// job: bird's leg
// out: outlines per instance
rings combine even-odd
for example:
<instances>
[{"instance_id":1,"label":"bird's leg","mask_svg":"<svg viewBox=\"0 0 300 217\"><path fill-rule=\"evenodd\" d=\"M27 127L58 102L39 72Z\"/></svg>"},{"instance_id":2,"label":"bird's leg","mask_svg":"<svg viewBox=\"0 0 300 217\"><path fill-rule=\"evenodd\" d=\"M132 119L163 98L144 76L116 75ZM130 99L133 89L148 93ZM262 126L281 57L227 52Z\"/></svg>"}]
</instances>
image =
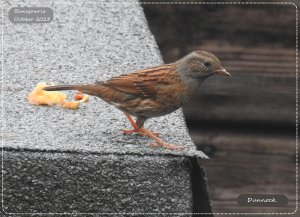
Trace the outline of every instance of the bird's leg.
<instances>
[{"instance_id":1,"label":"bird's leg","mask_svg":"<svg viewBox=\"0 0 300 217\"><path fill-rule=\"evenodd\" d=\"M182 150L183 148L183 147L172 144L169 144L165 142L156 136L151 132L143 128L140 128L140 131L146 136L156 141L154 142L156 143L152 143L148 145L150 146L157 147L161 147L172 150Z\"/></svg>"},{"instance_id":2,"label":"bird's leg","mask_svg":"<svg viewBox=\"0 0 300 217\"><path fill-rule=\"evenodd\" d=\"M129 130L126 129L122 130L123 134L124 134L138 133L139 132L139 128L135 122L129 114L124 112L124 113L129 121L133 127L135 129Z\"/></svg>"},{"instance_id":3,"label":"bird's leg","mask_svg":"<svg viewBox=\"0 0 300 217\"><path fill-rule=\"evenodd\" d=\"M136 123L129 114L124 112L124 113L129 121L133 127L135 129L129 130L126 129L122 130L123 134L139 133L140 135L145 136L147 136L143 134L145 133L142 133L140 129L141 129L143 125L146 120L145 118L137 118ZM157 136L160 134L157 132L150 132L156 136Z\"/></svg>"},{"instance_id":4,"label":"bird's leg","mask_svg":"<svg viewBox=\"0 0 300 217\"><path fill-rule=\"evenodd\" d=\"M165 142L159 138L158 139L157 133L154 133L142 127L144 123L147 120L144 118L138 117L135 123L139 130L141 135L146 136L156 141L155 142L148 145L150 146L159 147L161 147L173 150L178 150L182 149L182 147L171 144L169 144Z\"/></svg>"},{"instance_id":5,"label":"bird's leg","mask_svg":"<svg viewBox=\"0 0 300 217\"><path fill-rule=\"evenodd\" d=\"M157 137L159 136L159 132L152 132L148 130L147 130L144 128L143 127L144 124L147 119L142 117L138 117L136 121L136 124L139 130L139 134L144 136L148 136L149 138L149 136L142 132L142 129L147 131L156 136Z\"/></svg>"},{"instance_id":6,"label":"bird's leg","mask_svg":"<svg viewBox=\"0 0 300 217\"><path fill-rule=\"evenodd\" d=\"M172 150L181 150L182 148L182 147L171 144L166 143L157 136L158 133L154 133L150 131L149 131L142 127L146 119L141 117L137 118L136 123L128 113L124 113L134 129L132 130L123 130L123 134L138 133L143 136L146 136L156 141L154 142L156 143L151 143L150 146L159 147L163 147Z\"/></svg>"}]
</instances>

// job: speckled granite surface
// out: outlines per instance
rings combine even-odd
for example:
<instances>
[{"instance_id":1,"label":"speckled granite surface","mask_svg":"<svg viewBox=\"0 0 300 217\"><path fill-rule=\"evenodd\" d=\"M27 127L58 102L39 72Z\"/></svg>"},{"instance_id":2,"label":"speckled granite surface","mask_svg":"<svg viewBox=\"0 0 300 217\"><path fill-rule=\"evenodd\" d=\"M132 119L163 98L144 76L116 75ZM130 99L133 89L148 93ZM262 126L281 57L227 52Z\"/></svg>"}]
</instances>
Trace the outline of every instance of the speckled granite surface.
<instances>
[{"instance_id":1,"label":"speckled granite surface","mask_svg":"<svg viewBox=\"0 0 300 217\"><path fill-rule=\"evenodd\" d=\"M44 81L59 84L94 82L98 80L104 80L116 75L155 65L161 64L162 60L155 40L148 28L142 9L136 0L99 2L78 0L74 1L4 1L3 33L4 37L3 76L1 80L1 92L3 99L2 142L5 152L3 159L4 175L4 208L9 212L106 212L114 210L118 212L175 212L192 212L192 194L190 157L207 158L204 154L196 149L187 131L181 109L167 116L150 119L144 127L160 132L163 140L186 147L183 151L173 151L145 146L151 140L135 135L122 135L121 130L130 126L122 112L95 97L91 97L89 103L83 104L79 109L74 111L53 107L32 106L27 103L26 96L38 82ZM38 6L51 7L54 12L54 21L46 24L14 24L9 21L7 15L10 8L17 6ZM144 208L138 208L142 203ZM105 191L109 188L111 192Z\"/></svg>"},{"instance_id":2,"label":"speckled granite surface","mask_svg":"<svg viewBox=\"0 0 300 217\"><path fill-rule=\"evenodd\" d=\"M142 9L135 1L105 4L80 1L74 4L67 1L44 5L52 8L54 12L54 19L51 23L41 24L13 24L4 15L4 80L3 84L4 98L4 147L55 150L69 150L105 153L164 153L169 151L144 146L151 140L134 135L123 136L120 130L131 127L125 116L112 106L95 97L91 97L90 102L82 105L79 110L72 111L54 107L40 107L29 105L26 100L26 96L35 86L39 82L44 81L59 84L83 83L88 82L93 83L97 80L104 80L116 75L147 67L161 64L162 60L156 43L148 28ZM204 157L202 153L196 151L187 131L181 109L169 115L147 121L145 127L161 133L162 138L170 143L181 145L187 147L185 151L175 154ZM11 7L15 6L14 0L5 5L4 11L5 15ZM16 5L29 5L26 3L20 3Z\"/></svg>"},{"instance_id":3,"label":"speckled granite surface","mask_svg":"<svg viewBox=\"0 0 300 217\"><path fill-rule=\"evenodd\" d=\"M6 160L4 165L7 169L4 170L4 189L10 189L10 194L5 194L5 199L4 208L6 212L15 213L23 212L34 213L58 213L62 212L75 213L138 213L183 212L192 213L192 196L191 181L189 178L191 171L191 164L187 158L181 157L177 157L145 156L139 157L128 155L123 156L107 155L91 155L56 153L5 153ZM16 183L24 187L20 188L16 188ZM43 204L38 202L43 200ZM27 163L26 167L22 166Z\"/></svg>"}]
</instances>

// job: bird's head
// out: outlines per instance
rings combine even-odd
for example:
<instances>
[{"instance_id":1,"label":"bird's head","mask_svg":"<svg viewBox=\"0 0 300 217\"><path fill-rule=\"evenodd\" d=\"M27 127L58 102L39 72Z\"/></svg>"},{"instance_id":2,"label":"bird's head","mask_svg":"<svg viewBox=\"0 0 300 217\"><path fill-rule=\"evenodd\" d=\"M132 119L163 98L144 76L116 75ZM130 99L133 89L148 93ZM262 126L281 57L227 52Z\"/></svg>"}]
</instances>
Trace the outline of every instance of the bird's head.
<instances>
[{"instance_id":1,"label":"bird's head","mask_svg":"<svg viewBox=\"0 0 300 217\"><path fill-rule=\"evenodd\" d=\"M186 76L199 80L203 80L208 77L212 75L220 75L231 76L229 72L227 72L223 66L221 64L220 60L214 55L208 52L204 51L196 51L191 53L179 60L177 65L182 73Z\"/></svg>"}]
</instances>

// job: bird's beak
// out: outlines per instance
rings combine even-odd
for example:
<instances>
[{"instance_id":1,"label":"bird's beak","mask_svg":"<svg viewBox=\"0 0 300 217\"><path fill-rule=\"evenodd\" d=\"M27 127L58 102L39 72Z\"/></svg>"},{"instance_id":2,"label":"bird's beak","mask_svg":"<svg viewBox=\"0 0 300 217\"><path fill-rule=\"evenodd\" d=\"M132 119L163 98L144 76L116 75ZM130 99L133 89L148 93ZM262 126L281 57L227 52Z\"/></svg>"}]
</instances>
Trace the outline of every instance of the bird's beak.
<instances>
[{"instance_id":1,"label":"bird's beak","mask_svg":"<svg viewBox=\"0 0 300 217\"><path fill-rule=\"evenodd\" d=\"M216 70L215 69L215 73L221 75L230 76L232 75L228 72L227 72L225 68L221 68Z\"/></svg>"}]
</instances>

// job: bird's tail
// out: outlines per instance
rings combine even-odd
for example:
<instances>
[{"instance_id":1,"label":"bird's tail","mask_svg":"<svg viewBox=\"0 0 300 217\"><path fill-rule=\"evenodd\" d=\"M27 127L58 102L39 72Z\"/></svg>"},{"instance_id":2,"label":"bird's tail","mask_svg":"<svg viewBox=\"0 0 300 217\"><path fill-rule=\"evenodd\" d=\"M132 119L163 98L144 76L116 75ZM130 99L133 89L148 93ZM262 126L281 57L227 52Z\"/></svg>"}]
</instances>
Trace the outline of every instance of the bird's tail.
<instances>
[{"instance_id":1,"label":"bird's tail","mask_svg":"<svg viewBox=\"0 0 300 217\"><path fill-rule=\"evenodd\" d=\"M84 84L82 85L62 85L48 86L44 88L44 90L49 91L53 91L70 90L77 90L90 95L99 95L100 92L101 94L101 85L93 84Z\"/></svg>"}]
</instances>

